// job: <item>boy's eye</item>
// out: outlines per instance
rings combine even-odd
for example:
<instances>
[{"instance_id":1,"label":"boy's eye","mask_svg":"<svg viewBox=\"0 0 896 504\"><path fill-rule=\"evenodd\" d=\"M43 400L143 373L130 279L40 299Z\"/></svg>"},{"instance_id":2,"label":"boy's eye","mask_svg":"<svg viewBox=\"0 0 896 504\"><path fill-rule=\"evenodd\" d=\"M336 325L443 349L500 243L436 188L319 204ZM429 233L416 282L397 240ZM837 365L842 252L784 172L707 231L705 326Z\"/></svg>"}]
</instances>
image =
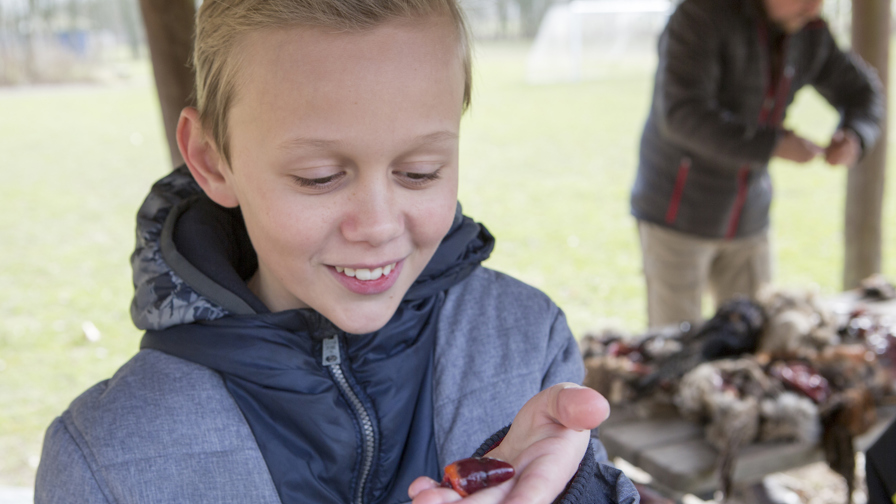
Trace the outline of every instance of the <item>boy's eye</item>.
<instances>
[{"instance_id":1,"label":"boy's eye","mask_svg":"<svg viewBox=\"0 0 896 504\"><path fill-rule=\"evenodd\" d=\"M339 181L345 174L345 172L339 172L325 177L315 178L306 178L295 176L292 177L299 186L308 188L321 189L329 187Z\"/></svg>"},{"instance_id":2,"label":"boy's eye","mask_svg":"<svg viewBox=\"0 0 896 504\"><path fill-rule=\"evenodd\" d=\"M406 184L417 187L421 187L433 181L438 180L441 176L441 168L440 168L430 172L397 172L398 176L404 179Z\"/></svg>"}]
</instances>

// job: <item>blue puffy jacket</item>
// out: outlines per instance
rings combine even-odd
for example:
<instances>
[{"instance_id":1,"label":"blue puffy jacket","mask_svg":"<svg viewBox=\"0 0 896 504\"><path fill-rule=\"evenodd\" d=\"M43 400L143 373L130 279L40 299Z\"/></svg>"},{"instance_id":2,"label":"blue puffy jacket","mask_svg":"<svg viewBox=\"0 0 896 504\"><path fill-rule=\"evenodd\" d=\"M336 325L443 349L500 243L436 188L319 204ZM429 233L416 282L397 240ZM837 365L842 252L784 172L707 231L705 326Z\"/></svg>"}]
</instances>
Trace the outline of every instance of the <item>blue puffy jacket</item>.
<instances>
[{"instance_id":1,"label":"blue puffy jacket","mask_svg":"<svg viewBox=\"0 0 896 504\"><path fill-rule=\"evenodd\" d=\"M437 478L446 463L481 452L499 438L524 402L543 388L562 381L581 382L584 366L561 311L539 291L479 265L491 251L493 240L486 230L458 212L452 229L391 320L382 330L366 335L346 335L309 308L270 313L244 284L257 265L238 212L213 205L183 168L157 183L138 215L138 247L132 259L136 290L131 316L146 331L139 353L110 380L102 382L78 398L49 428L38 473L36 502L230 502L405 503L409 483L421 474ZM567 502L637 502L635 487L619 471L604 462L602 446L595 441L563 499Z\"/></svg>"}]
</instances>

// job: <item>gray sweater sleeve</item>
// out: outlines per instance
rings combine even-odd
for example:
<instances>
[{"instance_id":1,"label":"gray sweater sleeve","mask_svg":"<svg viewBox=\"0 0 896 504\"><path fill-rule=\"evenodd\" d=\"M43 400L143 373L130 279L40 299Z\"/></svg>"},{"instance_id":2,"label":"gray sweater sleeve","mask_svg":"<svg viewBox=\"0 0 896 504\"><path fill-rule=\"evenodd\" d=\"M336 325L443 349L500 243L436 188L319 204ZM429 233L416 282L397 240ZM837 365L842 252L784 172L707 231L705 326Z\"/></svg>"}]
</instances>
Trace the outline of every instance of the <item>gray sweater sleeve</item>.
<instances>
[{"instance_id":1,"label":"gray sweater sleeve","mask_svg":"<svg viewBox=\"0 0 896 504\"><path fill-rule=\"evenodd\" d=\"M105 497L85 455L61 418L54 420L47 430L43 447L41 461L37 471L34 500L35 504L65 504L75 502L89 504L105 504L112 502Z\"/></svg>"}]
</instances>

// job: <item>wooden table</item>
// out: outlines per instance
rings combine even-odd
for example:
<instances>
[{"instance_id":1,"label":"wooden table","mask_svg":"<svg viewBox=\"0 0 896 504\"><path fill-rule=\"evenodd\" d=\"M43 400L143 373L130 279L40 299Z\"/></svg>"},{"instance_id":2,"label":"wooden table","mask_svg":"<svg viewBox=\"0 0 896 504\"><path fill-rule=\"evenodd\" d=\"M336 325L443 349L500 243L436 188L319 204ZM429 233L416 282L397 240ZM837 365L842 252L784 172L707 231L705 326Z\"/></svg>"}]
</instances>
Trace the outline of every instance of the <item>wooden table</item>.
<instances>
[{"instance_id":1,"label":"wooden table","mask_svg":"<svg viewBox=\"0 0 896 504\"><path fill-rule=\"evenodd\" d=\"M707 498L712 496L718 486L718 451L705 439L703 426L683 418L672 410L646 417L636 414L633 408L626 409L616 406L608 420L599 427L599 435L611 459L619 457L647 472L653 479L650 485L670 497L677 499L688 493ZM794 443L755 443L743 448L736 459L734 474L735 484L743 486L757 483L766 475L799 467L824 460L824 454L819 444ZM843 323L853 309L861 306L869 313L889 318L896 324L896 300L877 301L862 299L858 290L853 290L825 299L822 303ZM896 417L896 405L878 408L878 421L870 430L855 440L855 450L866 451Z\"/></svg>"},{"instance_id":2,"label":"wooden table","mask_svg":"<svg viewBox=\"0 0 896 504\"><path fill-rule=\"evenodd\" d=\"M858 307L862 307L869 313L889 318L892 321L896 321L896 299L884 300L872 300L861 297L861 293L857 290L850 290L824 300L823 304L838 317L845 317L854 309Z\"/></svg>"},{"instance_id":3,"label":"wooden table","mask_svg":"<svg viewBox=\"0 0 896 504\"><path fill-rule=\"evenodd\" d=\"M606 448L611 459L619 457L649 473L653 479L650 485L670 497L677 498L689 493L706 498L712 495L718 486L718 451L705 439L703 426L671 413L659 417L639 418L633 411L617 407L599 429L600 438ZM824 454L817 444L793 443L756 443L743 448L736 459L734 477L735 485L748 485L759 482L765 475L794 468L824 460ZM878 422L867 432L855 440L855 449L864 451L875 441L896 416L896 405L878 408Z\"/></svg>"}]
</instances>

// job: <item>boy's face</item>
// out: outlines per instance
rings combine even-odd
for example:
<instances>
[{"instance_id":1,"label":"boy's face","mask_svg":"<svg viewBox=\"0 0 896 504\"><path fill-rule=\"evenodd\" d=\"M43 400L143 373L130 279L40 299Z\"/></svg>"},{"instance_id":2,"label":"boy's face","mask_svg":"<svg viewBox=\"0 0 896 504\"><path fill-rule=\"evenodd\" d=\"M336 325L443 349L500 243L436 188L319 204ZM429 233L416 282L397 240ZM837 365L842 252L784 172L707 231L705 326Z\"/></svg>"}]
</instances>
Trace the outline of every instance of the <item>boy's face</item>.
<instances>
[{"instance_id":1,"label":"boy's face","mask_svg":"<svg viewBox=\"0 0 896 504\"><path fill-rule=\"evenodd\" d=\"M249 35L238 55L242 58L237 96L229 118L232 171L224 170L227 183L237 199L259 261L259 270L248 284L272 311L311 306L347 333L367 333L381 328L392 317L401 299L429 261L451 225L455 213L458 175L458 137L464 86L464 76L457 36L451 23L443 18L386 23L369 31L350 33L304 27L257 32Z\"/></svg>"}]
</instances>

